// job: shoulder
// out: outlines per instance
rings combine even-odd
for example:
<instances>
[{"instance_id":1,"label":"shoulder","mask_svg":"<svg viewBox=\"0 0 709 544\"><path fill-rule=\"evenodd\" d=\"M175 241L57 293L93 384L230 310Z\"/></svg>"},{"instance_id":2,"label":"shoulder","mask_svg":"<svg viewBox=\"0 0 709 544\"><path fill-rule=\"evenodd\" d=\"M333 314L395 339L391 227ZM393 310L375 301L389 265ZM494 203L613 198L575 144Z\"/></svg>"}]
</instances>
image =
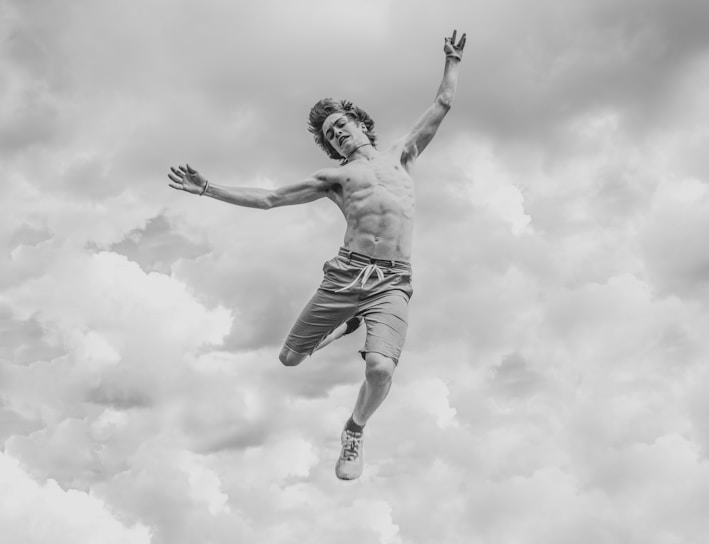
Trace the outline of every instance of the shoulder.
<instances>
[{"instance_id":1,"label":"shoulder","mask_svg":"<svg viewBox=\"0 0 709 544\"><path fill-rule=\"evenodd\" d=\"M339 184L341 179L343 176L343 167L327 167L319 170L312 174L313 180L329 186L332 185Z\"/></svg>"},{"instance_id":2,"label":"shoulder","mask_svg":"<svg viewBox=\"0 0 709 544\"><path fill-rule=\"evenodd\" d=\"M325 168L315 171L310 177L308 181L309 185L310 185L323 193L327 193L337 186L341 185L341 181L342 175L341 168L338 167L334 168Z\"/></svg>"}]
</instances>

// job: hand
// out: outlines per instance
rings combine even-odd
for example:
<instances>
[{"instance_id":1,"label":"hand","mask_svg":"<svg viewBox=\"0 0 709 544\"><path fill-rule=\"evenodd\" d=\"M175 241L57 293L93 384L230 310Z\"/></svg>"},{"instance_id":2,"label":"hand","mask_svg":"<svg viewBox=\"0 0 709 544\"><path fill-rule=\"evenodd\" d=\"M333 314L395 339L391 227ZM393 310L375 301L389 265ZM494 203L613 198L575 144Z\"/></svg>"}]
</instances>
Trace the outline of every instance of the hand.
<instances>
[{"instance_id":1,"label":"hand","mask_svg":"<svg viewBox=\"0 0 709 544\"><path fill-rule=\"evenodd\" d=\"M459 61L462 59L463 51L466 41L466 34L464 33L456 46L456 42L455 44L457 30L454 30L450 38L445 38L444 48L444 52L447 58L453 58Z\"/></svg>"},{"instance_id":2,"label":"hand","mask_svg":"<svg viewBox=\"0 0 709 544\"><path fill-rule=\"evenodd\" d=\"M186 167L181 166L177 169L173 167L170 168L171 172L167 175L171 181L168 185L174 189L183 190L192 194L196 194L203 195L208 185L208 181L195 170L187 164Z\"/></svg>"}]
</instances>

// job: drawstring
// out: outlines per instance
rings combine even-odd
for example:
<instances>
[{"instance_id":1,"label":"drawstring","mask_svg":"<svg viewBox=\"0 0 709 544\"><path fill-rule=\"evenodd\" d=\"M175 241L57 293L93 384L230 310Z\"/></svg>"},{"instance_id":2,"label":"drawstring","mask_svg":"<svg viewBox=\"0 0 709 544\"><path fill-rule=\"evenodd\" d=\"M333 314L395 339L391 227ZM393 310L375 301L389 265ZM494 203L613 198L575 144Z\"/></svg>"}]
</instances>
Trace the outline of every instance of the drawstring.
<instances>
[{"instance_id":1,"label":"drawstring","mask_svg":"<svg viewBox=\"0 0 709 544\"><path fill-rule=\"evenodd\" d=\"M372 273L376 273L379 281L384 281L384 273L377 265L372 263L367 265L363 267L353 281L347 286L337 290L336 292L341 292L347 290L356 285L361 278L361 284L363 288L366 287L366 284Z\"/></svg>"}]
</instances>

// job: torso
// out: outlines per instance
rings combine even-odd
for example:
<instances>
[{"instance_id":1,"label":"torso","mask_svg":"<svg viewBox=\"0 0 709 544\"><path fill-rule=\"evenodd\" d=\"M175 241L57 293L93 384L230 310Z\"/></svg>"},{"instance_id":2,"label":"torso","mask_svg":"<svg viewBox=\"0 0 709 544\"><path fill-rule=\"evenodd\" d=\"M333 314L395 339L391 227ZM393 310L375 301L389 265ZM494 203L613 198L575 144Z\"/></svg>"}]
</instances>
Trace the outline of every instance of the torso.
<instances>
[{"instance_id":1,"label":"torso","mask_svg":"<svg viewBox=\"0 0 709 544\"><path fill-rule=\"evenodd\" d=\"M379 153L373 158L356 160L337 169L335 183L329 197L338 204L346 219L347 225L343 246L348 249L380 259L410 261L415 210L414 189L413 180L401 162L401 150L394 149Z\"/></svg>"}]
</instances>

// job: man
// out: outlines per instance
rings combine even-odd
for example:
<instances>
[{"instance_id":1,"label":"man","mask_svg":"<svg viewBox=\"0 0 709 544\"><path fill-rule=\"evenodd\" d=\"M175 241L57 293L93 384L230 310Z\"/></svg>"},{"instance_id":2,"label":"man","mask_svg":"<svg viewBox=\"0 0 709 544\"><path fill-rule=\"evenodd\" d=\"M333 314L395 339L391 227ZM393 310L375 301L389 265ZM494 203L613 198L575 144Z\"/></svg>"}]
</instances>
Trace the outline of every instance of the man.
<instances>
[{"instance_id":1,"label":"man","mask_svg":"<svg viewBox=\"0 0 709 544\"><path fill-rule=\"evenodd\" d=\"M257 188L231 188L213 184L188 165L171 169L169 186L195 194L209 196L235 205L265 209L307 203L326 196L342 210L347 223L343 246L335 257L324 264L324 281L302 312L289 334L280 353L280 361L287 366L297 365L319 348L365 323L367 334L362 355L366 362L365 376L353 412L341 434L342 450L336 465L336 477L347 480L359 477L363 469L362 440L364 426L388 394L406 334L409 300L412 294L410 261L414 220L414 183L408 173L416 160L430 142L451 106L457 85L458 73L466 38L465 33L457 44L455 31L444 43L445 63L444 74L434 101L406 136L382 152L375 147L374 123L364 111L347 101L321 100L311 109L308 127L317 142L331 158L341 160L340 166L321 170L302 182L272 190Z\"/></svg>"}]
</instances>

